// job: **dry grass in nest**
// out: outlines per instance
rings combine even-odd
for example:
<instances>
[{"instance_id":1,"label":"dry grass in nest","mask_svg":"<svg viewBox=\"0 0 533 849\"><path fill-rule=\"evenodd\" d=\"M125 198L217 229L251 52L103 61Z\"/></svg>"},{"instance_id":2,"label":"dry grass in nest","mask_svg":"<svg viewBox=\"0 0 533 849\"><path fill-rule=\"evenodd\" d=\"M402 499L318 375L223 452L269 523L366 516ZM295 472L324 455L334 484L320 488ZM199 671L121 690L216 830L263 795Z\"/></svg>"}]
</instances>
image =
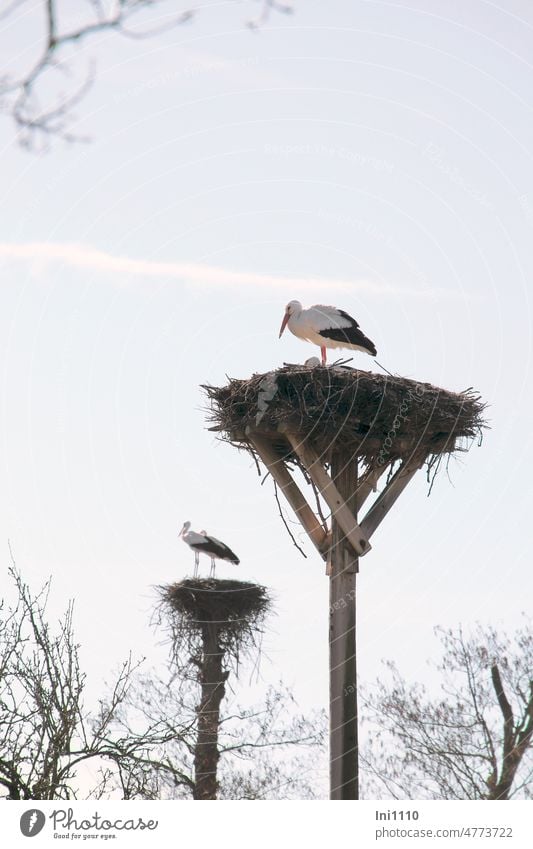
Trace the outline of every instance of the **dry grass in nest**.
<instances>
[{"instance_id":1,"label":"dry grass in nest","mask_svg":"<svg viewBox=\"0 0 533 849\"><path fill-rule=\"evenodd\" d=\"M361 371L345 367L312 367L289 365L267 374L256 374L246 380L231 379L225 387L203 386L209 400L208 417L212 430L219 432L222 438L239 448L254 452L248 438L247 427L268 438L280 455L298 466L299 462L279 430L288 428L302 440L309 439L317 448L325 462L330 462L333 451L351 452L367 465L411 458L415 454L426 459L468 448L476 438L480 438L485 424L483 416L484 406L479 395L471 389L458 393L405 378Z\"/></svg>"},{"instance_id":2,"label":"dry grass in nest","mask_svg":"<svg viewBox=\"0 0 533 849\"><path fill-rule=\"evenodd\" d=\"M254 583L235 580L201 579L187 578L178 583L160 587L161 611L169 629L172 641L174 658L181 666L201 651L203 638L207 629L216 631L219 646L226 656L226 663L237 666L241 655L259 649L264 619L271 606L271 600L266 587Z\"/></svg>"}]
</instances>

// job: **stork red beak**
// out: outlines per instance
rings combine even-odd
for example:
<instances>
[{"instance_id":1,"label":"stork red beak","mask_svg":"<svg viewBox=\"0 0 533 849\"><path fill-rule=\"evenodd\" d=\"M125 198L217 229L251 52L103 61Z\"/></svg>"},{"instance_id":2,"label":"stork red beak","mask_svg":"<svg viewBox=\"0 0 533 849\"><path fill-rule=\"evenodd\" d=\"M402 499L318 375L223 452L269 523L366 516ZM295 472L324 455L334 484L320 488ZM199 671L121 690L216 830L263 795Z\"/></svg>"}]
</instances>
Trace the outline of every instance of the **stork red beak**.
<instances>
[{"instance_id":1,"label":"stork red beak","mask_svg":"<svg viewBox=\"0 0 533 849\"><path fill-rule=\"evenodd\" d=\"M289 319L289 314L290 313L286 312L283 319L280 330L278 339L279 338L281 338Z\"/></svg>"}]
</instances>

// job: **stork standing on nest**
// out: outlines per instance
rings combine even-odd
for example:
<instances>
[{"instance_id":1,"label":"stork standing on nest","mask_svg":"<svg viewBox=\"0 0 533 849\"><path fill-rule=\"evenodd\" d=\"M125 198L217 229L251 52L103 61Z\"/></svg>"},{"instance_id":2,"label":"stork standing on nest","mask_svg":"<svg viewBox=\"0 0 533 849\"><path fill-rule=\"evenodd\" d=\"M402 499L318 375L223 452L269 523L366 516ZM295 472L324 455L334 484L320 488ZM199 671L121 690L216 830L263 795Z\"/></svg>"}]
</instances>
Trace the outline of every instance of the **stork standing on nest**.
<instances>
[{"instance_id":1,"label":"stork standing on nest","mask_svg":"<svg viewBox=\"0 0 533 849\"><path fill-rule=\"evenodd\" d=\"M198 577L199 557L200 553L203 553L210 557L211 563L210 577L215 577L216 559L224 560L238 566L240 561L230 548L218 539L209 535L203 530L199 533L190 530L191 523L186 520L179 535L183 540L195 552L195 565L193 577Z\"/></svg>"},{"instance_id":2,"label":"stork standing on nest","mask_svg":"<svg viewBox=\"0 0 533 849\"><path fill-rule=\"evenodd\" d=\"M294 300L287 304L279 335L280 338L286 327L298 338L317 344L321 348L322 365L326 365L326 348L341 348L361 351L373 356L378 355L374 343L363 334L356 320L351 317L348 313L333 306L316 305L304 310L300 301Z\"/></svg>"}]
</instances>

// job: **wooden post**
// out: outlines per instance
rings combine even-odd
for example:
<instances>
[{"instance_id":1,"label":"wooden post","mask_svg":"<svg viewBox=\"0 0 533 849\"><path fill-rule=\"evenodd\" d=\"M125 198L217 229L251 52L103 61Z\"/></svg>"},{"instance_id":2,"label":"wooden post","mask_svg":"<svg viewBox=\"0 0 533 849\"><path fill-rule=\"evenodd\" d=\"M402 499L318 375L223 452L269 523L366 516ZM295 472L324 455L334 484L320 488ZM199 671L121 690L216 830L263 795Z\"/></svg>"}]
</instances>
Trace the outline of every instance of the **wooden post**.
<instances>
[{"instance_id":1,"label":"wooden post","mask_svg":"<svg viewBox=\"0 0 533 849\"><path fill-rule=\"evenodd\" d=\"M358 734L356 656L356 575L358 568L358 559L333 513L332 518L332 542L330 554L331 567L330 582L329 647L330 655L330 799L335 800L359 799L358 776ZM332 457L331 475L337 488L355 518L356 514L358 464L357 458L336 454Z\"/></svg>"},{"instance_id":2,"label":"wooden post","mask_svg":"<svg viewBox=\"0 0 533 849\"><path fill-rule=\"evenodd\" d=\"M198 800L217 800L217 772L219 756L218 739L220 720L220 706L225 693L225 682L228 676L228 672L223 671L223 653L219 643L219 632L216 622L206 622L202 629L202 658L199 664L200 669L199 680L201 688L201 699L197 710L198 720L198 728L194 754L194 784L193 799Z\"/></svg>"}]
</instances>

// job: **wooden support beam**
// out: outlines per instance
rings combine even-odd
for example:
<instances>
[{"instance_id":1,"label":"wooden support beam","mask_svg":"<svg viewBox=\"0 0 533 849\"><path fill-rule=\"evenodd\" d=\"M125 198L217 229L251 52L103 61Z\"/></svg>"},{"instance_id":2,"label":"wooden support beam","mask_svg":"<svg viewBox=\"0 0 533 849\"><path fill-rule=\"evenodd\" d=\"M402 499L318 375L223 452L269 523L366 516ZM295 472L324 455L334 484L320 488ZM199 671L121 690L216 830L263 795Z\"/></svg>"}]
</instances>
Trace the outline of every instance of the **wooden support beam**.
<instances>
[{"instance_id":1,"label":"wooden support beam","mask_svg":"<svg viewBox=\"0 0 533 849\"><path fill-rule=\"evenodd\" d=\"M356 645L356 576L358 560L335 513L332 518L332 544L330 553L331 569L329 602L330 710L330 799L335 800L358 800L358 735ZM357 459L333 455L331 469L336 487L350 511L351 516L355 513L357 480Z\"/></svg>"},{"instance_id":2,"label":"wooden support beam","mask_svg":"<svg viewBox=\"0 0 533 849\"><path fill-rule=\"evenodd\" d=\"M416 473L423 464L424 460L416 459L418 460L404 461L385 488L368 511L361 523L361 528L368 539L370 538Z\"/></svg>"},{"instance_id":3,"label":"wooden support beam","mask_svg":"<svg viewBox=\"0 0 533 849\"><path fill-rule=\"evenodd\" d=\"M364 477L359 480L356 495L356 503L357 513L361 508L371 493L376 489L378 480L386 470L387 466L385 465L381 465L369 470Z\"/></svg>"},{"instance_id":4,"label":"wooden support beam","mask_svg":"<svg viewBox=\"0 0 533 849\"><path fill-rule=\"evenodd\" d=\"M289 503L313 543L324 560L328 558L328 536L326 532L288 470L283 459L279 457L265 438L247 427L247 437Z\"/></svg>"},{"instance_id":5,"label":"wooden support beam","mask_svg":"<svg viewBox=\"0 0 533 849\"><path fill-rule=\"evenodd\" d=\"M367 553L371 547L367 537L355 520L353 511L349 508L333 481L326 471L322 462L308 438L304 441L285 428L280 428L280 432L284 433L290 444L304 466L311 479L315 484L331 510L333 516L343 531L346 537L356 553L361 556ZM352 464L349 458L346 463L351 468Z\"/></svg>"}]
</instances>

